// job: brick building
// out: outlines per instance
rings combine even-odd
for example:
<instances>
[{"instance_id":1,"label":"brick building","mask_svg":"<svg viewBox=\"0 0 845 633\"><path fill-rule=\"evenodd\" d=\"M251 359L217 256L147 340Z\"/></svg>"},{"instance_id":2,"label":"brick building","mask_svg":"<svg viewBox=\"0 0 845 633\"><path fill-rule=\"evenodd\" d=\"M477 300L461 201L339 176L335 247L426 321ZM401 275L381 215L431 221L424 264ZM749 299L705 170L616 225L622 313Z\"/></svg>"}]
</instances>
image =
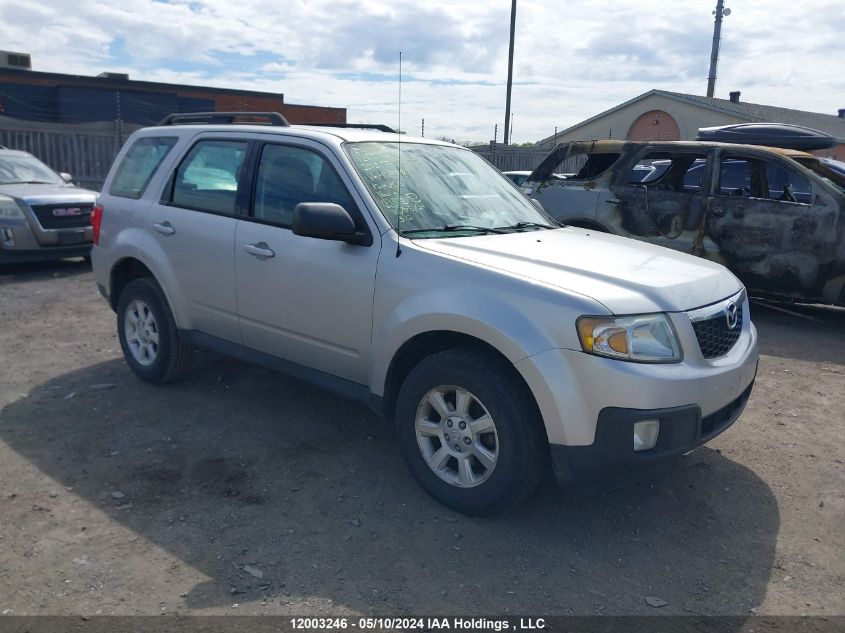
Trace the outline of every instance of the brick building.
<instances>
[{"instance_id":1,"label":"brick building","mask_svg":"<svg viewBox=\"0 0 845 633\"><path fill-rule=\"evenodd\" d=\"M236 89L195 86L130 80L127 75L118 73L104 73L98 76L86 76L41 72L23 69L0 68L0 115L21 121L76 124L103 121L120 121L131 126L153 125L169 114L175 112L219 111L273 111L281 113L292 123L346 123L346 108L285 103L283 94Z\"/></svg>"},{"instance_id":2,"label":"brick building","mask_svg":"<svg viewBox=\"0 0 845 633\"><path fill-rule=\"evenodd\" d=\"M129 80L125 73L104 73L96 77L29 71L29 55L0 51L0 145L30 152L58 171L71 173L77 183L96 189L100 187L114 158L128 135L139 128L156 124L169 114L177 112L234 111L269 111L282 113L291 123L346 123L346 108L286 103L283 94L245 90Z\"/></svg>"}]
</instances>

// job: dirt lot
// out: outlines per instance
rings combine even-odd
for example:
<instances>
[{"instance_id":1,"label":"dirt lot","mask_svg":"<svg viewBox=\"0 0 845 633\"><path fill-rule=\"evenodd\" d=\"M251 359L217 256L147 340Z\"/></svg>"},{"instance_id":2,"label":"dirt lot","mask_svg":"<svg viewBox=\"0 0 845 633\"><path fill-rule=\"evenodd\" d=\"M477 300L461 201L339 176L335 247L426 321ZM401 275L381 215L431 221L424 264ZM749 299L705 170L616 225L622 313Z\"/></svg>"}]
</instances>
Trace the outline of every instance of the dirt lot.
<instances>
[{"instance_id":1,"label":"dirt lot","mask_svg":"<svg viewBox=\"0 0 845 633\"><path fill-rule=\"evenodd\" d=\"M502 614L845 614L845 310L804 310L820 323L754 307L763 352L756 386L746 413L729 431L647 483L593 497L569 496L550 486L510 513L488 519L471 519L441 508L418 488L399 459L386 426L367 409L282 376L221 357L205 355L187 382L156 388L137 381L122 361L112 312L98 296L88 266L71 261L54 264L0 268L0 602L0 614L290 613L295 614ZM646 597L660 597L667 606L649 607Z\"/></svg>"}]
</instances>

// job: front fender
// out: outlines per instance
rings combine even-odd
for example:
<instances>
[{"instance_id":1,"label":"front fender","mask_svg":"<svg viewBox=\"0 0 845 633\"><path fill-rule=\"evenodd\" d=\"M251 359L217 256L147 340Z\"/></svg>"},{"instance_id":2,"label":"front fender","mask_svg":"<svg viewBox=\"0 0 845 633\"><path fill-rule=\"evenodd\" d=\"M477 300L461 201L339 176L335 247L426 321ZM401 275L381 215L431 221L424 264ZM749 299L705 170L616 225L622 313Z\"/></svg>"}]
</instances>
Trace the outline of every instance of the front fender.
<instances>
[{"instance_id":1,"label":"front fender","mask_svg":"<svg viewBox=\"0 0 845 633\"><path fill-rule=\"evenodd\" d=\"M454 289L440 288L410 296L396 305L377 322L373 332L373 349L370 382L373 393L383 396L390 363L403 344L419 334L438 331L453 332L468 335L481 340L495 348L513 363L544 350L555 347L555 342L528 317L529 310L521 309L484 289L458 294Z\"/></svg>"}]
</instances>

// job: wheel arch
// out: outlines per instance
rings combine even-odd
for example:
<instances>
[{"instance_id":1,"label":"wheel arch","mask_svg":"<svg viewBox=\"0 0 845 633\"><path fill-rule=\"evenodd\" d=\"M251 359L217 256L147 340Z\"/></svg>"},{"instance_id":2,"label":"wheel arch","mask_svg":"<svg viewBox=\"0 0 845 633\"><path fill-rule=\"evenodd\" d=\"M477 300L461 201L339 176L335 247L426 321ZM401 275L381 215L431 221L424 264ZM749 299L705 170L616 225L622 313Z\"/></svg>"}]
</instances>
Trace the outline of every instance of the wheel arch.
<instances>
[{"instance_id":1,"label":"wheel arch","mask_svg":"<svg viewBox=\"0 0 845 633\"><path fill-rule=\"evenodd\" d=\"M450 330L432 330L419 333L406 340L394 354L388 366L384 382L384 391L382 399L383 414L389 418L393 417L400 388L412 369L420 362L426 358L440 352L451 349L471 349L484 352L501 360L511 368L514 379L530 396L535 406L538 406L531 388L509 358L492 344L474 335Z\"/></svg>"},{"instance_id":2,"label":"wheel arch","mask_svg":"<svg viewBox=\"0 0 845 633\"><path fill-rule=\"evenodd\" d=\"M136 229L130 229L122 233L119 240L109 249L109 274L108 281L109 302L114 310L118 305L120 293L127 283L133 279L143 277L151 277L160 287L168 303L177 326L181 329L190 329L190 323L186 322L186 310L184 294L181 290L178 278L170 266L168 258L159 243L143 231Z\"/></svg>"},{"instance_id":3,"label":"wheel arch","mask_svg":"<svg viewBox=\"0 0 845 633\"><path fill-rule=\"evenodd\" d=\"M122 291L129 282L135 279L147 277L155 279L153 272L141 261L135 257L127 256L117 261L111 268L109 282L109 302L113 310L116 310L119 302Z\"/></svg>"}]
</instances>

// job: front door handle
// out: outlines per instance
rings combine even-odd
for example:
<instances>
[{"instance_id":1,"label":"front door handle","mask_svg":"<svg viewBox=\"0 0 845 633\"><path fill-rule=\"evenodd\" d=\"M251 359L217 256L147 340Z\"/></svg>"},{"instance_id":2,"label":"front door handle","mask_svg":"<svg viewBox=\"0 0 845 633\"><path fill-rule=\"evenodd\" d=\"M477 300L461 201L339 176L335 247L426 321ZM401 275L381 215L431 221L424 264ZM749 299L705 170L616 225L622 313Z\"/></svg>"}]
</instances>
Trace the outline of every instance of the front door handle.
<instances>
[{"instance_id":1,"label":"front door handle","mask_svg":"<svg viewBox=\"0 0 845 633\"><path fill-rule=\"evenodd\" d=\"M260 242L253 244L247 244L243 246L244 250L248 253L260 259L265 259L274 257L275 253L265 242Z\"/></svg>"},{"instance_id":2,"label":"front door handle","mask_svg":"<svg viewBox=\"0 0 845 633\"><path fill-rule=\"evenodd\" d=\"M166 235L171 235L175 233L175 229L168 220L162 223L157 223L153 225L154 229L161 234Z\"/></svg>"},{"instance_id":3,"label":"front door handle","mask_svg":"<svg viewBox=\"0 0 845 633\"><path fill-rule=\"evenodd\" d=\"M623 201L619 199L609 199L605 201L609 204L616 205L620 205L624 202Z\"/></svg>"},{"instance_id":4,"label":"front door handle","mask_svg":"<svg viewBox=\"0 0 845 633\"><path fill-rule=\"evenodd\" d=\"M725 209L723 208L716 208L712 209L711 214L715 217L724 217L725 215Z\"/></svg>"}]
</instances>

